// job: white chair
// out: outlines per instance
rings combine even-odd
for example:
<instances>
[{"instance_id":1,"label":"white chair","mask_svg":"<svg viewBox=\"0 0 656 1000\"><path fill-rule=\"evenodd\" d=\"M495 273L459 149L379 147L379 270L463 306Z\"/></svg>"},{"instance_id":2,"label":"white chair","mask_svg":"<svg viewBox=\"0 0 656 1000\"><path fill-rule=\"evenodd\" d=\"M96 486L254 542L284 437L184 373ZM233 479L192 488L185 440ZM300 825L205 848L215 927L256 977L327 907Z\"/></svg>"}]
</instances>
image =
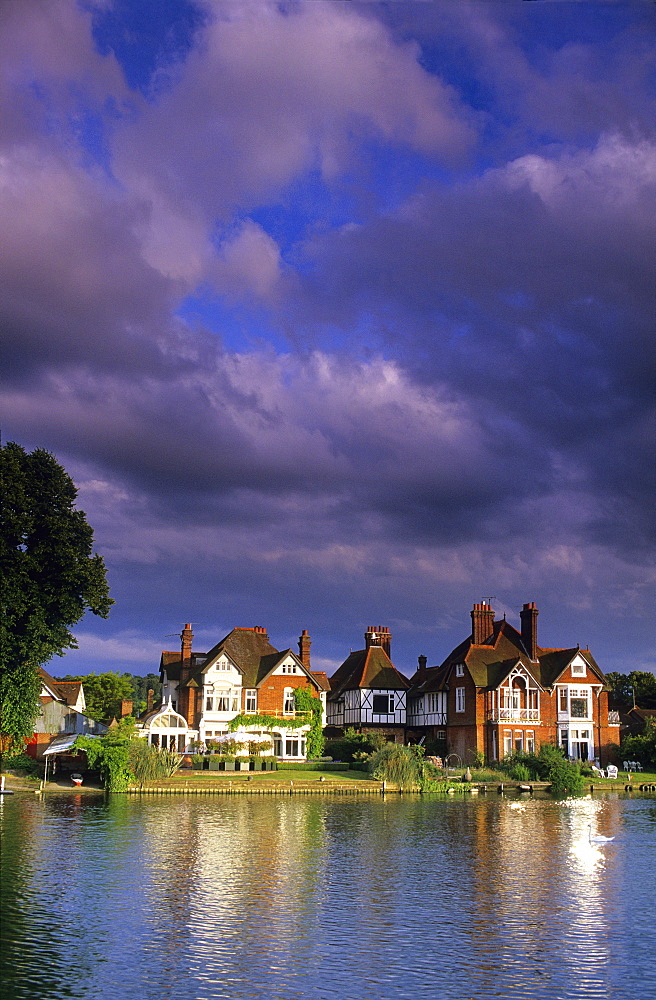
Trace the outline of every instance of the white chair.
<instances>
[{"instance_id":1,"label":"white chair","mask_svg":"<svg viewBox=\"0 0 656 1000\"><path fill-rule=\"evenodd\" d=\"M613 780L617 778L618 774L618 767L611 764L606 767L606 774L607 778Z\"/></svg>"},{"instance_id":2,"label":"white chair","mask_svg":"<svg viewBox=\"0 0 656 1000\"><path fill-rule=\"evenodd\" d=\"M627 761L623 761L623 770L627 772L631 771L634 767L634 763L632 762Z\"/></svg>"},{"instance_id":3,"label":"white chair","mask_svg":"<svg viewBox=\"0 0 656 1000\"><path fill-rule=\"evenodd\" d=\"M643 767L641 763L639 762L633 762L633 769L636 771L642 772L643 771Z\"/></svg>"},{"instance_id":4,"label":"white chair","mask_svg":"<svg viewBox=\"0 0 656 1000\"><path fill-rule=\"evenodd\" d=\"M593 777L598 778L606 778L606 773L601 769L594 765L592 765L592 769Z\"/></svg>"}]
</instances>

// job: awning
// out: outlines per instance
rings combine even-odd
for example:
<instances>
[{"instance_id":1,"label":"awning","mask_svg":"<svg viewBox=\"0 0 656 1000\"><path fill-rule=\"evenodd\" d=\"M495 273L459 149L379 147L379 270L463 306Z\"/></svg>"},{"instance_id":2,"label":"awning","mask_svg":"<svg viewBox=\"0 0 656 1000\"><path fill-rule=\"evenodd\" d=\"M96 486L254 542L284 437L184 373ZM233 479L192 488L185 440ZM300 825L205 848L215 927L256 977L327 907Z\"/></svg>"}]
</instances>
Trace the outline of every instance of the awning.
<instances>
[{"instance_id":1,"label":"awning","mask_svg":"<svg viewBox=\"0 0 656 1000\"><path fill-rule=\"evenodd\" d=\"M75 733L73 734L67 734L55 738L44 752L43 756L66 752L71 749L79 734ZM96 736L86 736L86 738L95 739L101 738Z\"/></svg>"}]
</instances>

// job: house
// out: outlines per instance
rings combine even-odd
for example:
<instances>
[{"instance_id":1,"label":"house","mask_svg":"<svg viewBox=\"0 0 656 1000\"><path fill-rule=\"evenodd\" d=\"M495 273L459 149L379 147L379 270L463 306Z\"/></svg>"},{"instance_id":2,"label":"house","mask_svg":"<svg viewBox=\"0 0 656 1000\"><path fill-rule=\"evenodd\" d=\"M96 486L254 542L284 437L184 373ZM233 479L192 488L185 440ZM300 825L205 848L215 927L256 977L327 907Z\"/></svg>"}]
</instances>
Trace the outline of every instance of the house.
<instances>
[{"instance_id":1,"label":"house","mask_svg":"<svg viewBox=\"0 0 656 1000\"><path fill-rule=\"evenodd\" d=\"M238 716L254 716L252 725L244 721L244 730L256 736L270 735L276 755L283 759L304 759L306 754L306 737L310 727L307 713L296 711L295 691L300 688L307 689L325 705L325 696L328 685L324 674L311 671L310 660L311 639L306 629L300 635L297 653L290 649L278 650L270 642L264 627L236 627L208 652L194 652L192 625L186 624L181 634L181 648L179 652L164 651L161 657L162 705L142 719L145 734L151 743L181 750L193 742L203 743L228 735L230 722ZM279 720L277 724L263 723L262 716Z\"/></svg>"},{"instance_id":2,"label":"house","mask_svg":"<svg viewBox=\"0 0 656 1000\"><path fill-rule=\"evenodd\" d=\"M351 653L330 679L330 691L327 698L326 722L328 729L327 735L334 737L341 735L345 727L352 727L359 732L383 731L390 741L404 742L406 718L406 693L410 683L394 666L390 658L391 648L391 634L389 628L370 626L365 633L365 648Z\"/></svg>"},{"instance_id":3,"label":"house","mask_svg":"<svg viewBox=\"0 0 656 1000\"><path fill-rule=\"evenodd\" d=\"M534 752L545 742L558 744L571 759L606 761L618 739L618 725L614 718L610 721L604 675L588 649L541 647L538 642L538 610L534 602L522 606L519 631L504 619L495 622L494 610L484 601L472 608L472 633L438 666L427 669L424 657L412 679L408 699L408 725L415 731L442 743L446 753L455 755L468 764L476 753L495 761L516 751Z\"/></svg>"},{"instance_id":4,"label":"house","mask_svg":"<svg viewBox=\"0 0 656 1000\"><path fill-rule=\"evenodd\" d=\"M35 722L34 734L27 744L26 750L29 755L37 759L41 759L45 750L55 737L70 734L100 735L107 732L107 727L86 715L86 706L83 681L62 681L52 678L43 668L39 668L41 684L39 713Z\"/></svg>"}]
</instances>

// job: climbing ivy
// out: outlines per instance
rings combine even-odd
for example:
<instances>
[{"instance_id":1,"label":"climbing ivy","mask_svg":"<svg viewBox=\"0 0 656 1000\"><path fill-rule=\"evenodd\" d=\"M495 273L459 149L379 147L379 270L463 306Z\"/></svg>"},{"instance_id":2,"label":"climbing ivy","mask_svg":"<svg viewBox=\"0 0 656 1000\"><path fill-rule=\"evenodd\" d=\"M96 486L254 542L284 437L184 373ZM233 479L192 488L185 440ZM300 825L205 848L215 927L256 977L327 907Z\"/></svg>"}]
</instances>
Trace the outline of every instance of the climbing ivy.
<instances>
[{"instance_id":1,"label":"climbing ivy","mask_svg":"<svg viewBox=\"0 0 656 1000\"><path fill-rule=\"evenodd\" d=\"M321 700L315 696L310 688L294 688L295 707L297 711L310 712L312 719L306 742L308 758L317 758L323 754L325 743L323 732L323 708Z\"/></svg>"},{"instance_id":2,"label":"climbing ivy","mask_svg":"<svg viewBox=\"0 0 656 1000\"><path fill-rule=\"evenodd\" d=\"M310 688L295 688L294 693L296 717L286 719L264 714L240 714L231 720L228 725L231 733L241 727L284 728L296 729L309 723L310 729L306 738L307 756L313 758L321 756L323 752L325 743L322 729L323 713L322 702L315 696ZM298 717L298 713L303 713L308 717L300 721Z\"/></svg>"}]
</instances>

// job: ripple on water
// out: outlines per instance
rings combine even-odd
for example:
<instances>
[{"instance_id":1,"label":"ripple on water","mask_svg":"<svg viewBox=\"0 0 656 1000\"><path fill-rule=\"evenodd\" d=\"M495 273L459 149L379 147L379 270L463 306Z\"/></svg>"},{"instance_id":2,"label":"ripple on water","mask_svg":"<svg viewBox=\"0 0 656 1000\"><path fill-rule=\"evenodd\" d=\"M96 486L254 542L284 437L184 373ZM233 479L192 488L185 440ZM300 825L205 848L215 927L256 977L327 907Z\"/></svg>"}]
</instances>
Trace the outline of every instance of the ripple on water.
<instances>
[{"instance_id":1,"label":"ripple on water","mask_svg":"<svg viewBox=\"0 0 656 1000\"><path fill-rule=\"evenodd\" d=\"M144 1000L226 998L233 1000L345 1000L440 998L458 1000L487 996L539 1000L628 1000L656 970L648 942L654 883L650 862L656 837L653 803L646 799L581 799L560 803L545 799L518 803L504 798L459 801L416 797L359 800L237 797L222 800L54 797L34 801L19 796L3 806L3 950L8 998L106 997ZM588 824L616 840L601 846L589 843Z\"/></svg>"}]
</instances>

